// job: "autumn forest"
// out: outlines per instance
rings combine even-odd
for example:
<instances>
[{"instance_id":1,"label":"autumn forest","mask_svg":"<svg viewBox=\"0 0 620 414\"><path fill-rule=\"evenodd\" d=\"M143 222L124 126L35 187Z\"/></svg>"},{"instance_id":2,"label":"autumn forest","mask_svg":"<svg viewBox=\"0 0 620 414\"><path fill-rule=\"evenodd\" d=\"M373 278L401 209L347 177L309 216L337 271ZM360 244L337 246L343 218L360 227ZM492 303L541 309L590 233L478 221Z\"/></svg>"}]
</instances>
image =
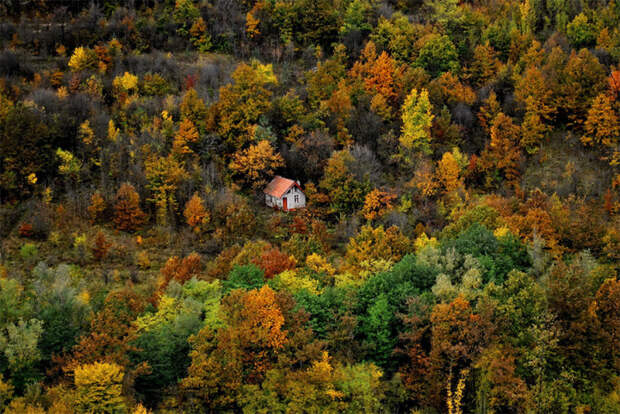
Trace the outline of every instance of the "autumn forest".
<instances>
[{"instance_id":1,"label":"autumn forest","mask_svg":"<svg viewBox=\"0 0 620 414\"><path fill-rule=\"evenodd\" d=\"M3 0L0 4L0 414L313 413L482 414L521 413L620 414L620 1L606 0ZM295 190L287 200L273 191Z\"/></svg>"}]
</instances>

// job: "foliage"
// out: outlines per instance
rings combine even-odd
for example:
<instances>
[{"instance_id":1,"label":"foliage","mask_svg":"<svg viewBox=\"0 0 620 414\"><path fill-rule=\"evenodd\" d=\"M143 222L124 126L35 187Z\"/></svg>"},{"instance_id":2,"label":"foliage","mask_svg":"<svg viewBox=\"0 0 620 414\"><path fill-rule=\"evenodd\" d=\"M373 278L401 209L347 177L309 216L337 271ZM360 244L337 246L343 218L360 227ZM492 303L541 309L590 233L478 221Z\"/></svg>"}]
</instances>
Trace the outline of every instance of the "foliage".
<instances>
[{"instance_id":1,"label":"foliage","mask_svg":"<svg viewBox=\"0 0 620 414\"><path fill-rule=\"evenodd\" d=\"M432 108L428 98L428 92L423 89L420 91L413 89L407 97L402 109L402 119L403 123L402 130L402 134L399 139L402 146L407 150L418 149L426 153L430 152L430 147L431 135L430 131L433 119Z\"/></svg>"},{"instance_id":2,"label":"foliage","mask_svg":"<svg viewBox=\"0 0 620 414\"><path fill-rule=\"evenodd\" d=\"M140 228L140 226L145 222L145 214L141 209L139 204L140 200L139 196L134 187L129 182L121 185L116 195L116 200L114 206L114 222L117 228L117 229L125 231L134 231Z\"/></svg>"},{"instance_id":3,"label":"foliage","mask_svg":"<svg viewBox=\"0 0 620 414\"><path fill-rule=\"evenodd\" d=\"M126 406L122 394L123 371L121 367L115 364L107 363L95 363L80 366L75 369L75 383L77 394L77 407L85 412L102 413L123 413L127 412Z\"/></svg>"}]
</instances>

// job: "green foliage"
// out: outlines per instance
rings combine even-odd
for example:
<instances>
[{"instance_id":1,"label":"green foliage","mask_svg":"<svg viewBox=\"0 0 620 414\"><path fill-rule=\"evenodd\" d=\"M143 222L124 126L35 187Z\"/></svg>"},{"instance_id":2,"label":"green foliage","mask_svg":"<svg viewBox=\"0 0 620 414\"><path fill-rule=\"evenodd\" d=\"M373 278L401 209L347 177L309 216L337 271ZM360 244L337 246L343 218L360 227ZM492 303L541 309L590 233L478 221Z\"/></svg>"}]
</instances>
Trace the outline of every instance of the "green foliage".
<instances>
[{"instance_id":1,"label":"green foliage","mask_svg":"<svg viewBox=\"0 0 620 414\"><path fill-rule=\"evenodd\" d=\"M566 29L568 39L575 48L579 49L592 46L596 40L596 28L589 22L587 17L584 13L580 13L568 25Z\"/></svg>"},{"instance_id":2,"label":"green foliage","mask_svg":"<svg viewBox=\"0 0 620 414\"><path fill-rule=\"evenodd\" d=\"M346 34L353 31L364 32L370 31L372 27L368 21L368 16L371 11L371 6L366 0L352 0L347 7L344 17L344 21L340 31L341 34Z\"/></svg>"},{"instance_id":3,"label":"green foliage","mask_svg":"<svg viewBox=\"0 0 620 414\"><path fill-rule=\"evenodd\" d=\"M249 290L259 288L265 283L264 274L263 270L252 264L240 266L236 264L229 274L227 280L223 281L223 286L226 291L229 291L235 289L242 289Z\"/></svg>"},{"instance_id":4,"label":"green foliage","mask_svg":"<svg viewBox=\"0 0 620 414\"><path fill-rule=\"evenodd\" d=\"M21 390L27 384L38 381L40 375L37 370L36 364L41 360L41 354L38 345L39 340L43 331L43 322L37 319L33 319L26 321L20 319L17 323L11 323L6 326L6 334L4 331L0 336L0 350L6 359L13 383Z\"/></svg>"},{"instance_id":5,"label":"green foliage","mask_svg":"<svg viewBox=\"0 0 620 414\"><path fill-rule=\"evenodd\" d=\"M33 243L26 243L20 248L19 253L22 259L27 260L31 260L35 259L38 255L38 247Z\"/></svg>"},{"instance_id":6,"label":"green foliage","mask_svg":"<svg viewBox=\"0 0 620 414\"><path fill-rule=\"evenodd\" d=\"M445 251L452 249L463 255L471 255L480 261L483 269L483 279L485 283L489 281L494 281L501 283L509 272L514 269L525 270L529 265L529 257L524 245L520 241L510 234L497 239L490 230L477 223L474 223L456 237L442 243L442 249Z\"/></svg>"},{"instance_id":7,"label":"green foliage","mask_svg":"<svg viewBox=\"0 0 620 414\"><path fill-rule=\"evenodd\" d=\"M424 42L415 61L415 65L422 68L433 77L437 77L443 73L450 71L455 73L459 67L457 50L451 40L447 35L442 35L432 34L423 39Z\"/></svg>"}]
</instances>

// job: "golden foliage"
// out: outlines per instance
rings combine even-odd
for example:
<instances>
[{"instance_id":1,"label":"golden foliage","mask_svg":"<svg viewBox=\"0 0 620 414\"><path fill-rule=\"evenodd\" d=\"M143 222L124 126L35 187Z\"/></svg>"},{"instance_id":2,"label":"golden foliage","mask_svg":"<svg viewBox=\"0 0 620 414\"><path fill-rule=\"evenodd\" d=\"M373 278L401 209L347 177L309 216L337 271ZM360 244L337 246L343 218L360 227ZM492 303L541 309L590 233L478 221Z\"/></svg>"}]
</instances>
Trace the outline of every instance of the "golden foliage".
<instances>
[{"instance_id":1,"label":"golden foliage","mask_svg":"<svg viewBox=\"0 0 620 414\"><path fill-rule=\"evenodd\" d=\"M121 366L113 363L99 362L78 366L74 372L75 384L77 391L77 404L81 412L108 412L123 413L126 409L124 399L122 395L122 386L124 374Z\"/></svg>"},{"instance_id":2,"label":"golden foliage","mask_svg":"<svg viewBox=\"0 0 620 414\"><path fill-rule=\"evenodd\" d=\"M248 149L237 152L228 167L236 174L242 177L245 182L251 185L254 190L258 190L266 185L268 181L273 175L276 169L284 165L284 161L281 155L275 151L270 142L266 140L261 140L255 145L250 146Z\"/></svg>"}]
</instances>

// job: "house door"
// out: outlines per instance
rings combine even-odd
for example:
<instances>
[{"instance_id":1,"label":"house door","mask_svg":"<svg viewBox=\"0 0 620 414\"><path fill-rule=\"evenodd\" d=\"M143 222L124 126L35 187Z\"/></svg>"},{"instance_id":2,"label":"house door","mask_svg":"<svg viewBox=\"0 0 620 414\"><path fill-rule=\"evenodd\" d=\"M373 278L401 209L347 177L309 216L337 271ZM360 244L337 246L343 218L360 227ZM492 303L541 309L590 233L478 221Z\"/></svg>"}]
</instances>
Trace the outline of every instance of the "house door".
<instances>
[{"instance_id":1,"label":"house door","mask_svg":"<svg viewBox=\"0 0 620 414\"><path fill-rule=\"evenodd\" d=\"M286 211L287 211L288 207L287 209L287 199L285 196L283 199L283 210Z\"/></svg>"}]
</instances>

